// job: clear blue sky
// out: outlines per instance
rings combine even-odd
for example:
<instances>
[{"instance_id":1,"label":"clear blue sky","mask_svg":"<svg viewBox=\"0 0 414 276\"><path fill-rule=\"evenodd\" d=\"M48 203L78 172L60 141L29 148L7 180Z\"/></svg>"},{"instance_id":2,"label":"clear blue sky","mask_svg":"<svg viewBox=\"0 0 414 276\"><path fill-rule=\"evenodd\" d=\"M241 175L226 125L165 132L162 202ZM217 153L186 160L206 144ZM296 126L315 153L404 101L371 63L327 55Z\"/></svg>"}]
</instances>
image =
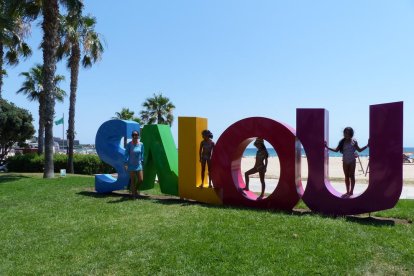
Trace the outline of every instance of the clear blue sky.
<instances>
[{"instance_id":1,"label":"clear blue sky","mask_svg":"<svg viewBox=\"0 0 414 276\"><path fill-rule=\"evenodd\" d=\"M209 118L209 127L217 139L228 126L240 119L252 116L264 116L295 126L296 108L327 108L330 113L330 144L336 144L342 134L342 129L349 125L355 128L355 137L363 144L368 140L369 105L404 100L404 146L414 146L414 2L406 0L395 1L379 0L320 1L264 0L259 1L229 0L197 1L193 0L159 1L124 0L120 2L86 0L86 12L95 15L98 21L97 29L104 37L107 44L103 59L91 69L80 72L76 114L76 137L82 143L94 143L97 128L123 107L127 107L138 113L144 100L160 91L176 105L175 116L196 116ZM27 61L13 68L7 68L9 75L5 80L4 97L31 111L37 127L38 105L27 101L24 96L15 94L24 79L17 75L42 60L42 52L37 49L42 35L39 26L34 25L30 42L36 53ZM64 103L56 105L56 117L60 118L63 112L67 126L68 98ZM69 93L69 75L64 63L60 63L57 70L68 77L62 87ZM177 143L177 119L171 128ZM61 125L54 128L56 137L63 135Z\"/></svg>"}]
</instances>

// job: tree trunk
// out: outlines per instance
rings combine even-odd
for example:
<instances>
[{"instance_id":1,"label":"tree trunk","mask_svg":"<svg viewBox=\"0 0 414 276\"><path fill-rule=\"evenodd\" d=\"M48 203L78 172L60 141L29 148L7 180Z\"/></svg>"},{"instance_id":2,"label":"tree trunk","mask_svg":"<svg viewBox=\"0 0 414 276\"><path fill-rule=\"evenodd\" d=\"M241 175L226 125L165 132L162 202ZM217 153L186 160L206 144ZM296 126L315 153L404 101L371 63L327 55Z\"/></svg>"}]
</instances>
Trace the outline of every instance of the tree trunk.
<instances>
[{"instance_id":1,"label":"tree trunk","mask_svg":"<svg viewBox=\"0 0 414 276\"><path fill-rule=\"evenodd\" d=\"M43 20L42 27L44 35L43 36L42 46L43 50L43 86L45 95L44 123L45 125L45 149L44 178L53 178L54 174L53 151L54 147L53 134L53 127L55 100L55 88L54 81L56 69L56 51L58 43L58 21L59 9L57 0L43 0L42 10L43 14Z\"/></svg>"},{"instance_id":2,"label":"tree trunk","mask_svg":"<svg viewBox=\"0 0 414 276\"><path fill-rule=\"evenodd\" d=\"M157 112L157 124L163 124L163 119L161 113L162 112Z\"/></svg>"},{"instance_id":3,"label":"tree trunk","mask_svg":"<svg viewBox=\"0 0 414 276\"><path fill-rule=\"evenodd\" d=\"M44 134L45 130L44 121L44 94L42 91L39 96L39 121L38 140L38 148L37 152L39 155L43 154L44 150Z\"/></svg>"},{"instance_id":4,"label":"tree trunk","mask_svg":"<svg viewBox=\"0 0 414 276\"><path fill-rule=\"evenodd\" d=\"M78 83L78 79L80 58L80 47L77 41L72 47L72 53L70 59L71 80L70 85L70 102L69 109L68 130L67 134L68 146L68 162L67 167L68 173L74 173L73 158L73 153L75 133L75 112L76 96Z\"/></svg>"},{"instance_id":5,"label":"tree trunk","mask_svg":"<svg viewBox=\"0 0 414 276\"><path fill-rule=\"evenodd\" d=\"M2 95L3 81L3 66L4 58L3 60L4 52L4 46L2 42L0 42L0 99L2 99Z\"/></svg>"}]
</instances>

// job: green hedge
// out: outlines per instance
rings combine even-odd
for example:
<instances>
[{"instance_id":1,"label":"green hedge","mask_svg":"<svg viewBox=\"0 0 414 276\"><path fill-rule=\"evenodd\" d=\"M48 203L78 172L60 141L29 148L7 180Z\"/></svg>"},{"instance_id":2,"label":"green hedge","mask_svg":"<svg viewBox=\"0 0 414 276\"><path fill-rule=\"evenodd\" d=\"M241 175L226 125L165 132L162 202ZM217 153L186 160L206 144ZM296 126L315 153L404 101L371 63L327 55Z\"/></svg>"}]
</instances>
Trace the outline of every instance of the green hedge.
<instances>
[{"instance_id":1,"label":"green hedge","mask_svg":"<svg viewBox=\"0 0 414 276\"><path fill-rule=\"evenodd\" d=\"M114 173L115 171L112 167L102 162L97 155L74 154L74 170L75 174L86 174L88 175L104 173ZM29 153L31 154L16 155L7 159L7 167L10 172L43 172L44 155L39 155L35 153ZM56 173L60 172L60 169L67 169L67 155L63 154L54 154L54 169Z\"/></svg>"}]
</instances>

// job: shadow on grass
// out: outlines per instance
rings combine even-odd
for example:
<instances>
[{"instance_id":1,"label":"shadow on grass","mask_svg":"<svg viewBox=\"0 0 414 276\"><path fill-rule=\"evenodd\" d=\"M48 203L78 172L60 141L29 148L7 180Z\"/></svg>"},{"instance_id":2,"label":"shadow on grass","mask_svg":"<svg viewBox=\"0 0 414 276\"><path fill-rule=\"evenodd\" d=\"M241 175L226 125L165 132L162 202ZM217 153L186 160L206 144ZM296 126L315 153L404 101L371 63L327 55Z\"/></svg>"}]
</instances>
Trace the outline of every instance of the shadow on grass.
<instances>
[{"instance_id":1,"label":"shadow on grass","mask_svg":"<svg viewBox=\"0 0 414 276\"><path fill-rule=\"evenodd\" d=\"M223 206L217 206L211 205L204 203L192 200L186 200L178 198L158 198L156 199L152 199L156 202L163 205L172 205L189 206L196 205L210 208L211 207L220 207L222 210Z\"/></svg>"},{"instance_id":2,"label":"shadow on grass","mask_svg":"<svg viewBox=\"0 0 414 276\"><path fill-rule=\"evenodd\" d=\"M4 173L6 174L0 173L0 184L3 184L9 182L17 181L24 178L28 178L30 177L26 176L20 174L16 174Z\"/></svg>"},{"instance_id":3,"label":"shadow on grass","mask_svg":"<svg viewBox=\"0 0 414 276\"><path fill-rule=\"evenodd\" d=\"M258 209L240 206L235 206L213 205L191 200L182 199L174 196L164 195L158 195L142 194L134 200L150 200L159 204L166 205L195 206L196 205L212 209L219 208L217 209L240 210L247 210L255 212L271 212L277 214L283 214L295 216L317 216L329 219L344 219L348 222L380 227L385 226L393 226L396 224L405 224L409 223L408 221L399 219L377 217L357 215L358 216L329 216L313 212L308 209L295 209L291 211L276 210ZM108 201L109 204L126 202L134 199L130 194L124 193L107 193L103 194L90 191L83 191L78 193L79 195L97 198L118 198L114 200Z\"/></svg>"},{"instance_id":4,"label":"shadow on grass","mask_svg":"<svg viewBox=\"0 0 414 276\"><path fill-rule=\"evenodd\" d=\"M294 209L291 211L259 209L252 208L240 206L233 206L213 205L195 201L193 200L185 200L177 198L160 198L155 200L158 203L166 205L176 205L178 204L182 206L193 205L197 205L202 206L206 208L216 208L220 209L237 210L247 210L255 212L271 212L277 214L282 214L296 216L296 217L303 216L317 216L322 217L328 219L340 219L344 218L348 222L357 223L363 225L368 225L380 227L385 226L393 226L396 224L406 224L411 223L406 220L390 218L374 217L370 216L368 217L360 215L352 216L331 216L325 215L318 213L313 212L308 209Z\"/></svg>"},{"instance_id":5,"label":"shadow on grass","mask_svg":"<svg viewBox=\"0 0 414 276\"><path fill-rule=\"evenodd\" d=\"M121 203L125 201L134 200L150 200L160 204L167 205L179 205L183 206L198 205L206 207L212 207L212 205L192 200L185 200L175 196L166 195L162 195L142 194L137 197L138 198L133 198L130 194L126 193L119 192L103 193L99 193L92 191L82 191L77 193L78 195L87 196L95 198L118 198L115 200L113 200L106 202L111 204L116 203ZM222 208L228 206L216 206Z\"/></svg>"},{"instance_id":6,"label":"shadow on grass","mask_svg":"<svg viewBox=\"0 0 414 276\"><path fill-rule=\"evenodd\" d=\"M76 193L83 196L87 196L97 198L117 197L121 196L119 195L121 194L113 193L100 193L89 191L82 191L80 192Z\"/></svg>"},{"instance_id":7,"label":"shadow on grass","mask_svg":"<svg viewBox=\"0 0 414 276\"><path fill-rule=\"evenodd\" d=\"M333 219L344 219L348 222L361 224L364 225L379 226L377 227L388 226L393 226L396 224L406 224L410 221L405 220L390 218L377 217L362 215L335 216L332 216L316 213L308 209L295 209L292 211L292 215L301 216L307 215L312 216L319 216L324 218Z\"/></svg>"},{"instance_id":8,"label":"shadow on grass","mask_svg":"<svg viewBox=\"0 0 414 276\"><path fill-rule=\"evenodd\" d=\"M363 217L351 216L347 216L346 219L346 221L359 223L360 224L378 226L393 226L396 224L396 220L392 219L383 218L371 217Z\"/></svg>"},{"instance_id":9,"label":"shadow on grass","mask_svg":"<svg viewBox=\"0 0 414 276\"><path fill-rule=\"evenodd\" d=\"M126 201L135 200L139 200L154 199L149 195L140 195L136 198L132 197L132 195L125 193L118 193L120 192L114 193L115 192L109 193L99 193L91 191L82 191L76 194L79 194L77 195L87 196L95 198L116 198L116 199L106 202L111 204L116 203L121 203Z\"/></svg>"}]
</instances>

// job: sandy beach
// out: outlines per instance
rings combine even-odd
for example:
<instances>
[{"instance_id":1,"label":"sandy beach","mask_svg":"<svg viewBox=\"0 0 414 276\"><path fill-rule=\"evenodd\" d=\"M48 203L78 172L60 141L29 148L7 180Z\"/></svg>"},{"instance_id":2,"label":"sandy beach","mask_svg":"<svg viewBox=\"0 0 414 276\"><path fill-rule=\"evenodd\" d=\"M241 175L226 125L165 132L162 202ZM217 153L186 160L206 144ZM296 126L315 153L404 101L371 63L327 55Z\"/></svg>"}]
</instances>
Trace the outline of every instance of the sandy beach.
<instances>
[{"instance_id":1,"label":"sandy beach","mask_svg":"<svg viewBox=\"0 0 414 276\"><path fill-rule=\"evenodd\" d=\"M342 157L329 157L329 178L334 188L340 192L345 193L344 176L342 166ZM266 193L271 193L276 187L280 173L280 168L279 159L276 157L270 157L268 160L268 166L266 176ZM369 172L365 175L368 163L368 157L360 157L360 160L357 159L356 175L356 182L355 193L358 194L363 192L367 186L369 178ZM404 180L403 192L400 198L413 198L414 194L414 163L410 164L403 164L403 182ZM242 173L253 167L255 162L255 157L243 157L241 165ZM308 173L307 160L304 156L301 160L302 164L301 166L302 184L305 188ZM251 176L252 191L260 191L260 184L258 173Z\"/></svg>"},{"instance_id":2,"label":"sandy beach","mask_svg":"<svg viewBox=\"0 0 414 276\"><path fill-rule=\"evenodd\" d=\"M339 181L343 180L344 176L342 165L342 157L329 157L329 178L333 181ZM367 168L368 162L368 157L360 157L360 163L357 158L356 177L356 181L359 183L364 184L368 183L369 176L369 172L365 174ZM268 165L266 174L266 178L271 179L278 179L280 174L280 168L279 159L276 157L270 157L268 160ZM404 184L414 185L414 163L411 164L403 164L403 172ZM243 173L254 166L255 161L255 157L243 157L241 165L242 171ZM307 159L304 157L302 157L301 162L302 162L301 169L302 180L306 180L308 173ZM256 174L251 177L258 177L258 174Z\"/></svg>"}]
</instances>

